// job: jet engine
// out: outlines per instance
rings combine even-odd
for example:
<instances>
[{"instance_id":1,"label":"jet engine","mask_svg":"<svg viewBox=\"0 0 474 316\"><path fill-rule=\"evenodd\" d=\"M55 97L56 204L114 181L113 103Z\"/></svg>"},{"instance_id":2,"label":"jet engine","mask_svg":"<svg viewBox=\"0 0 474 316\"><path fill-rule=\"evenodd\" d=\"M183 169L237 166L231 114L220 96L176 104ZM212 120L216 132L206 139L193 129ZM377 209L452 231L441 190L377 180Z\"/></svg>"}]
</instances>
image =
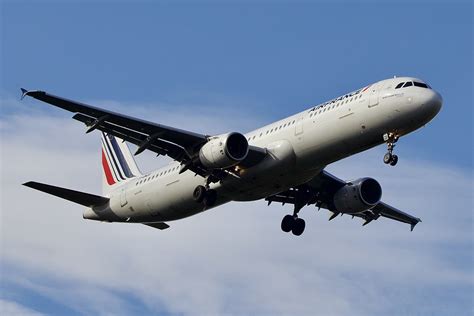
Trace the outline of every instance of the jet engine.
<instances>
[{"instance_id":1,"label":"jet engine","mask_svg":"<svg viewBox=\"0 0 474 316\"><path fill-rule=\"evenodd\" d=\"M347 184L337 191L334 196L334 205L337 211L341 213L348 213L350 214L362 212L378 204L381 198L382 192L381 186L375 179L369 178L361 178Z\"/></svg>"},{"instance_id":2,"label":"jet engine","mask_svg":"<svg viewBox=\"0 0 474 316\"><path fill-rule=\"evenodd\" d=\"M211 169L219 169L231 167L237 164L246 158L249 150L249 146L246 137L239 133L234 132L211 138L207 143L203 145L199 152L199 159L204 166Z\"/></svg>"}]
</instances>

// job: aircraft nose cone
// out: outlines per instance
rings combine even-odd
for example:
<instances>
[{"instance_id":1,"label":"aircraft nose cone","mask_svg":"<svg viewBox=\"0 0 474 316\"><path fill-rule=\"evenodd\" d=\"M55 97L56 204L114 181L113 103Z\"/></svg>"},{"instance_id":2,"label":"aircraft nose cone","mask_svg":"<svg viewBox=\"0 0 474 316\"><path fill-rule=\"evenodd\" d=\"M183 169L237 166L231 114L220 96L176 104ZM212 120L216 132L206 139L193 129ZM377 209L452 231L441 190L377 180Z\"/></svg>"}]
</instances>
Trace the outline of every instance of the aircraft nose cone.
<instances>
[{"instance_id":1,"label":"aircraft nose cone","mask_svg":"<svg viewBox=\"0 0 474 316\"><path fill-rule=\"evenodd\" d=\"M442 97L438 92L434 91L432 92L434 93L432 97L429 101L430 107L432 107L434 112L437 114L440 110L442 106L443 101Z\"/></svg>"},{"instance_id":2,"label":"aircraft nose cone","mask_svg":"<svg viewBox=\"0 0 474 316\"><path fill-rule=\"evenodd\" d=\"M437 92L433 90L427 90L422 105L423 110L430 119L437 115L439 112L442 106L443 100L441 95Z\"/></svg>"}]
</instances>

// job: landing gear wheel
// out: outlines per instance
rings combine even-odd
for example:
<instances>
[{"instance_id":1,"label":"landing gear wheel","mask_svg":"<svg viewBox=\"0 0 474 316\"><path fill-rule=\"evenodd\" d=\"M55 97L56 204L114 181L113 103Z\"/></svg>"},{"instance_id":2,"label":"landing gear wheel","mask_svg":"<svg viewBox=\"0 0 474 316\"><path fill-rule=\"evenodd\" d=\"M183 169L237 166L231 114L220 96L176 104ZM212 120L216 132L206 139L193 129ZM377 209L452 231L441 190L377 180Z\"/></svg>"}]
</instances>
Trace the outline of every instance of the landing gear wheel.
<instances>
[{"instance_id":1,"label":"landing gear wheel","mask_svg":"<svg viewBox=\"0 0 474 316\"><path fill-rule=\"evenodd\" d=\"M281 225L281 229L285 232L290 232L292 229L294 225L295 221L294 217L291 215L286 215L282 220Z\"/></svg>"},{"instance_id":2,"label":"landing gear wheel","mask_svg":"<svg viewBox=\"0 0 474 316\"><path fill-rule=\"evenodd\" d=\"M208 207L214 206L216 202L217 198L217 193L215 190L209 189L211 190L207 190L203 200L205 206Z\"/></svg>"},{"instance_id":3,"label":"landing gear wheel","mask_svg":"<svg viewBox=\"0 0 474 316\"><path fill-rule=\"evenodd\" d=\"M397 164L398 160L398 156L396 155L392 155L392 160L391 158L390 164L391 166L395 166Z\"/></svg>"},{"instance_id":4,"label":"landing gear wheel","mask_svg":"<svg viewBox=\"0 0 474 316\"><path fill-rule=\"evenodd\" d=\"M385 164L387 164L391 163L391 162L393 158L391 153L389 152L388 152L384 155L383 160Z\"/></svg>"},{"instance_id":5,"label":"landing gear wheel","mask_svg":"<svg viewBox=\"0 0 474 316\"><path fill-rule=\"evenodd\" d=\"M304 231L305 227L305 222L304 220L300 218L296 218L293 225L292 229L292 233L296 236L300 236Z\"/></svg>"},{"instance_id":6,"label":"landing gear wheel","mask_svg":"<svg viewBox=\"0 0 474 316\"><path fill-rule=\"evenodd\" d=\"M204 199L206 195L206 189L204 186L200 185L196 187L193 193L193 198L196 202L200 203L203 202Z\"/></svg>"}]
</instances>

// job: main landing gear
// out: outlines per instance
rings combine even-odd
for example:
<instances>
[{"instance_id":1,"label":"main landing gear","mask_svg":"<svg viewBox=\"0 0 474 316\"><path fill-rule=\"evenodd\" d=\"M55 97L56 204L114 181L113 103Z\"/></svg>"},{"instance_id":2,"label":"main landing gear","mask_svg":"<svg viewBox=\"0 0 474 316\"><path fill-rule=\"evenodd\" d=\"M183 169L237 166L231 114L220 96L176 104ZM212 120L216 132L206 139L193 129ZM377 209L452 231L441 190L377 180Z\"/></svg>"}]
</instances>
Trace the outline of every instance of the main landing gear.
<instances>
[{"instance_id":1,"label":"main landing gear","mask_svg":"<svg viewBox=\"0 0 474 316\"><path fill-rule=\"evenodd\" d=\"M217 198L217 193L215 190L211 189L205 189L207 188L201 185L200 185L195 188L195 189L193 193L193 198L196 202L205 204L204 205L204 206L209 207L214 206L216 202Z\"/></svg>"},{"instance_id":2,"label":"main landing gear","mask_svg":"<svg viewBox=\"0 0 474 316\"><path fill-rule=\"evenodd\" d=\"M295 236L299 236L304 232L305 226L305 222L303 219L299 218L297 214L301 208L295 205L295 210L293 214L293 215L285 215L281 223L281 229L285 232L289 232L291 231Z\"/></svg>"},{"instance_id":3,"label":"main landing gear","mask_svg":"<svg viewBox=\"0 0 474 316\"><path fill-rule=\"evenodd\" d=\"M288 232L292 231L292 232L295 236L299 236L304 232L305 226L305 221L299 217L295 217L291 215L286 215L283 219L281 223L281 228L284 232Z\"/></svg>"},{"instance_id":4,"label":"main landing gear","mask_svg":"<svg viewBox=\"0 0 474 316\"><path fill-rule=\"evenodd\" d=\"M393 133L388 133L383 135L384 140L387 144L387 148L388 150L386 154L384 155L383 160L385 164L391 164L389 165L394 166L397 164L398 160L398 156L392 153L395 146L395 143L398 141L399 137Z\"/></svg>"}]
</instances>

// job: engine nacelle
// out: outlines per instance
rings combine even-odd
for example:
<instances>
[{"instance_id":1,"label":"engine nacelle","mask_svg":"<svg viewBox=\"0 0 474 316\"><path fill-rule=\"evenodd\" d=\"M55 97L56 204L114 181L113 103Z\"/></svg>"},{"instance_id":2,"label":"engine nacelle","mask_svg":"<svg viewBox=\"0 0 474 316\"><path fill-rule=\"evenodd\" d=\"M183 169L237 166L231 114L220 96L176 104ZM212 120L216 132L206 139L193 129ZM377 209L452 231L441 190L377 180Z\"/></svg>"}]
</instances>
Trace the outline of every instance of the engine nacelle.
<instances>
[{"instance_id":1,"label":"engine nacelle","mask_svg":"<svg viewBox=\"0 0 474 316\"><path fill-rule=\"evenodd\" d=\"M348 213L350 214L362 212L378 204L382 195L382 190L380 184L375 179L369 178L362 178L345 185L334 194L334 205L337 211L343 213Z\"/></svg>"},{"instance_id":2,"label":"engine nacelle","mask_svg":"<svg viewBox=\"0 0 474 316\"><path fill-rule=\"evenodd\" d=\"M234 132L212 138L199 150L199 159L204 166L211 169L219 169L231 167L237 164L246 158L249 150L249 146L246 137L239 133Z\"/></svg>"}]
</instances>

